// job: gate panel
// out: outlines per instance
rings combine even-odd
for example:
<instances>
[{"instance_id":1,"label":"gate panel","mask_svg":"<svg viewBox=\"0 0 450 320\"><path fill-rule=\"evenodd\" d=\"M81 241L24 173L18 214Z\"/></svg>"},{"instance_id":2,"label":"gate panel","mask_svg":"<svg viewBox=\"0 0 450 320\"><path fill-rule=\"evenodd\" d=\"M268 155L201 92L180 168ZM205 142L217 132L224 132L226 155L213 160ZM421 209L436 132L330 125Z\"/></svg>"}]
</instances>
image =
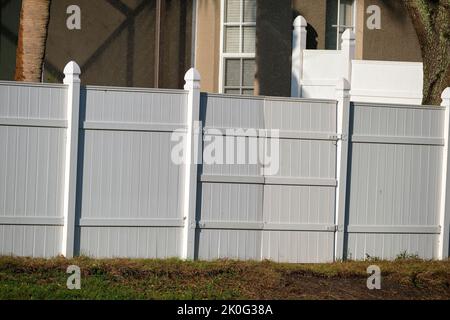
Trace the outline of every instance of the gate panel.
<instances>
[{"instance_id":1,"label":"gate panel","mask_svg":"<svg viewBox=\"0 0 450 320\"><path fill-rule=\"evenodd\" d=\"M239 140L248 149L249 143L258 143L263 138L258 136L264 128L264 100L260 98L250 97L204 94L201 99L201 116L205 129L203 150L214 147L223 152L227 141L234 144L234 161L226 162L226 154L223 160L218 163L203 163L199 179L197 214L198 227L197 232L197 258L209 260L223 258L261 260L261 233L263 218L263 188L264 178L259 164L246 161L241 164L237 164L237 149ZM252 137L248 137L248 129L257 134Z\"/></svg>"},{"instance_id":2,"label":"gate panel","mask_svg":"<svg viewBox=\"0 0 450 320\"><path fill-rule=\"evenodd\" d=\"M264 197L264 207L263 258L281 262L324 262L333 261L334 253L335 210L336 166L336 102L299 100L287 101L280 99L266 99L265 117L267 129L279 130L280 140L279 156L280 166L277 174L265 176Z\"/></svg>"}]
</instances>

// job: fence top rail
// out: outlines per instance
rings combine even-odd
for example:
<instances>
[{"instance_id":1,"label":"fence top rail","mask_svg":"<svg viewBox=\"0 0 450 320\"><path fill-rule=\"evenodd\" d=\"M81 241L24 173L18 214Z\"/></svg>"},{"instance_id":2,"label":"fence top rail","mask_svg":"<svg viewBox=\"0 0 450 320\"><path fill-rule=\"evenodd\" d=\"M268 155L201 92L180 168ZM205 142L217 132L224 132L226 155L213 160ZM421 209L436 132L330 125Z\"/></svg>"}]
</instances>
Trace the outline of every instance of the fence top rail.
<instances>
[{"instance_id":1,"label":"fence top rail","mask_svg":"<svg viewBox=\"0 0 450 320\"><path fill-rule=\"evenodd\" d=\"M178 89L170 89L150 88L128 87L124 87L102 86L90 85L86 85L82 87L88 91L105 91L122 92L147 93L151 93L174 94L178 94L187 95L189 91Z\"/></svg>"},{"instance_id":2,"label":"fence top rail","mask_svg":"<svg viewBox=\"0 0 450 320\"><path fill-rule=\"evenodd\" d=\"M337 100L327 99L316 99L308 98L286 97L264 96L237 95L229 94L209 93L201 93L208 97L223 98L246 99L250 100L273 101L296 102L314 103L323 104L325 103L330 104L337 104Z\"/></svg>"},{"instance_id":3,"label":"fence top rail","mask_svg":"<svg viewBox=\"0 0 450 320\"><path fill-rule=\"evenodd\" d=\"M362 107L368 107L389 108L398 108L413 109L428 110L432 110L441 111L446 109L447 108L441 106L427 105L415 105L388 103L380 103L358 102L353 102L352 100L352 105L357 107L361 106Z\"/></svg>"},{"instance_id":4,"label":"fence top rail","mask_svg":"<svg viewBox=\"0 0 450 320\"><path fill-rule=\"evenodd\" d=\"M39 83L29 82L9 81L0 81L0 86L11 86L30 87L35 87L54 88L67 88L68 86L64 84L54 83Z\"/></svg>"}]
</instances>

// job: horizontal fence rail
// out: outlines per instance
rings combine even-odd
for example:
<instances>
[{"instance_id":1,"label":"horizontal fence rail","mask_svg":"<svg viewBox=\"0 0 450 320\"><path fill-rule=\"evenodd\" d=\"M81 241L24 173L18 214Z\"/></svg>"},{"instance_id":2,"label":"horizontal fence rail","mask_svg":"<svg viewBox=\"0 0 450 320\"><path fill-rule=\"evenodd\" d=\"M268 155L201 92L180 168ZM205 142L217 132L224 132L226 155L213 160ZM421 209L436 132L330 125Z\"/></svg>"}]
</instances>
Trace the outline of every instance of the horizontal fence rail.
<instances>
[{"instance_id":1,"label":"horizontal fence rail","mask_svg":"<svg viewBox=\"0 0 450 320\"><path fill-rule=\"evenodd\" d=\"M406 253L429 259L446 259L449 253L449 162L450 88L444 91L442 107L380 103L352 102L350 84L344 79L329 84L336 100L238 96L200 93L200 76L194 68L187 73L185 90L172 90L81 86L79 66L72 62L66 67L64 85L0 82L0 255L43 257L86 255L97 258L153 258L269 260L294 263L330 262L343 259L365 259L369 256L390 259ZM294 89L301 90L301 82Z\"/></svg>"}]
</instances>

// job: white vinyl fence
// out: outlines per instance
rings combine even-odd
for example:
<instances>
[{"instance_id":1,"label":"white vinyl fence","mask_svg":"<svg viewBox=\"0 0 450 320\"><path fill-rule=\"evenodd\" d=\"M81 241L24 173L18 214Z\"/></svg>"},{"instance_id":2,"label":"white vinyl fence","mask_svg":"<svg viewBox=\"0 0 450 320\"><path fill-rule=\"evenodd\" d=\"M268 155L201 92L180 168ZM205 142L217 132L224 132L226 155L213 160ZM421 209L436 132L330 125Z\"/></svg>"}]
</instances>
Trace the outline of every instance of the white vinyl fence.
<instances>
[{"instance_id":1,"label":"white vinyl fence","mask_svg":"<svg viewBox=\"0 0 450 320\"><path fill-rule=\"evenodd\" d=\"M200 75L193 69L187 73L185 90L168 90L80 86L78 66L72 62L66 68L64 85L0 82L0 255L43 257L85 255L98 258L124 257L133 258L178 258L210 260L221 258L260 260L267 259L282 262L328 262L344 258L363 259L368 256L391 259L404 252L432 259L448 258L449 251L448 158L450 89L444 91L442 107L351 102L349 82L342 79L334 86L336 100L236 96L200 93ZM275 141L279 143L279 170L271 173L259 163L197 162L212 146L220 149L219 136L227 142L241 137L245 142L260 141L266 146ZM172 160L177 143L172 137L175 130L184 133L185 162L179 165Z\"/></svg>"},{"instance_id":2,"label":"white vinyl fence","mask_svg":"<svg viewBox=\"0 0 450 320\"><path fill-rule=\"evenodd\" d=\"M344 77L350 82L351 88L352 102L390 103L420 105L423 98L423 63L414 62L356 60L355 35L351 29L347 29L342 36L341 50L314 50L306 49L307 37L307 22L301 15L294 20L293 38L291 96L307 98L324 98L335 99L335 82Z\"/></svg>"}]
</instances>

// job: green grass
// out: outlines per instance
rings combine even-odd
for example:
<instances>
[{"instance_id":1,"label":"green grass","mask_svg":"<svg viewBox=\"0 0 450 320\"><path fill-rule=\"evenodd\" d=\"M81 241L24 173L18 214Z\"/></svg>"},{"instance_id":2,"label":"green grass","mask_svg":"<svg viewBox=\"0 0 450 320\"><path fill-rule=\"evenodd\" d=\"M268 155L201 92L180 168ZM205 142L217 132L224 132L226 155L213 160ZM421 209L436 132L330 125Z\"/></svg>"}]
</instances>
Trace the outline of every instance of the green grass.
<instances>
[{"instance_id":1,"label":"green grass","mask_svg":"<svg viewBox=\"0 0 450 320\"><path fill-rule=\"evenodd\" d=\"M111 299L392 299L450 299L450 262L425 261L403 256L392 262L374 260L362 262L343 262L331 264L278 264L270 262L242 262L225 260L210 262L185 262L178 260L95 260L82 257L71 260L59 258L49 260L6 257L0 258L0 299L98 299L102 300ZM367 290L367 267L372 264L378 265L383 272L382 290L378 291ZM81 269L81 290L68 290L66 284L68 276L65 271L69 265L78 265Z\"/></svg>"}]
</instances>

